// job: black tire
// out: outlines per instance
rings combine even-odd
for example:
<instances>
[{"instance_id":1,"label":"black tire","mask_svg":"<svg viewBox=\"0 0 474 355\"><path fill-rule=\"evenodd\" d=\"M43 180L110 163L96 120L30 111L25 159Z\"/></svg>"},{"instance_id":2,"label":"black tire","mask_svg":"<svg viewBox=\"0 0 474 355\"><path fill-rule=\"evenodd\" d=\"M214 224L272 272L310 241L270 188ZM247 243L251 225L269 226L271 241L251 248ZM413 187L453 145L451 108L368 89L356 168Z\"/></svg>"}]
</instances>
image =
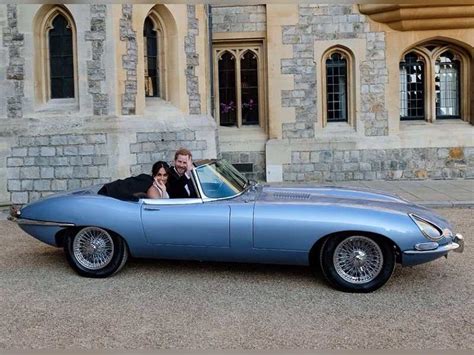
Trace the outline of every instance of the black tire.
<instances>
[{"instance_id":1,"label":"black tire","mask_svg":"<svg viewBox=\"0 0 474 355\"><path fill-rule=\"evenodd\" d=\"M386 283L392 275L396 263L395 256L395 251L391 245L381 238L356 233L348 235L338 235L327 238L321 248L319 261L321 270L323 275L330 285L344 292L365 293L375 291Z\"/></svg>"},{"instance_id":2,"label":"black tire","mask_svg":"<svg viewBox=\"0 0 474 355\"><path fill-rule=\"evenodd\" d=\"M104 278L112 275L119 271L125 264L128 258L128 250L126 244L122 238L116 234L98 227L85 227L78 230L73 234L67 237L64 246L66 257L69 264L79 275L94 278Z\"/></svg>"}]
</instances>

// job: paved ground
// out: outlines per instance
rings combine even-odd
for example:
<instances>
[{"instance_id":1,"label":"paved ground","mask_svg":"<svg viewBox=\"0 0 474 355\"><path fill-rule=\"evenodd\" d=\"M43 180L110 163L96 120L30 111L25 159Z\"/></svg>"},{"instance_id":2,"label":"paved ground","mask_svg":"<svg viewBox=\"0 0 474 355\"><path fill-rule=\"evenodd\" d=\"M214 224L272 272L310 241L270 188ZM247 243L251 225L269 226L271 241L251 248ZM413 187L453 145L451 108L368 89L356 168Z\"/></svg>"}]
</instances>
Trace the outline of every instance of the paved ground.
<instances>
[{"instance_id":1,"label":"paved ground","mask_svg":"<svg viewBox=\"0 0 474 355\"><path fill-rule=\"evenodd\" d=\"M7 221L0 221L0 350L27 349L307 349L474 349L474 311L472 297L474 293L473 260L474 209L451 209L437 210L451 220L460 232L467 236L465 252L412 268L397 268L392 278L383 288L372 294L347 294L336 291L327 286L320 277L314 278L307 268L293 267L162 261L132 261L118 274L104 281L78 277L67 265L62 251L43 244L21 232L17 226Z\"/></svg>"}]
</instances>

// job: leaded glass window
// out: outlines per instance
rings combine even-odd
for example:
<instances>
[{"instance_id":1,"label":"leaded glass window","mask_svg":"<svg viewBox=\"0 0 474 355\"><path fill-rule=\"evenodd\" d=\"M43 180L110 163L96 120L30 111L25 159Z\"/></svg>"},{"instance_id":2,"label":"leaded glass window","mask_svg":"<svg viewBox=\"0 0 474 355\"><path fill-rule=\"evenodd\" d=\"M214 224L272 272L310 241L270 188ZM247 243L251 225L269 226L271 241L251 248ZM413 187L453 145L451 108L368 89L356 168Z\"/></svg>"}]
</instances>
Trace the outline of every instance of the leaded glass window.
<instances>
[{"instance_id":1,"label":"leaded glass window","mask_svg":"<svg viewBox=\"0 0 474 355\"><path fill-rule=\"evenodd\" d=\"M422 60L421 61L416 53L411 52L404 56L404 60L400 64L400 118L403 120L411 120L424 119L425 115L424 80L424 64Z\"/></svg>"},{"instance_id":2,"label":"leaded glass window","mask_svg":"<svg viewBox=\"0 0 474 355\"><path fill-rule=\"evenodd\" d=\"M145 93L146 97L160 97L160 89L159 85L160 81L159 75L158 36L153 22L148 16L145 21L143 34L144 38L144 43L145 83Z\"/></svg>"},{"instance_id":3,"label":"leaded glass window","mask_svg":"<svg viewBox=\"0 0 474 355\"><path fill-rule=\"evenodd\" d=\"M242 124L244 125L259 124L259 112L258 101L259 103L258 90L258 63L256 54L248 50L242 57L240 66L241 72L241 90Z\"/></svg>"},{"instance_id":4,"label":"leaded glass window","mask_svg":"<svg viewBox=\"0 0 474 355\"><path fill-rule=\"evenodd\" d=\"M446 51L438 57L435 63L435 82L436 104L436 118L460 118L460 100L459 87L460 89L459 76L460 64L451 51Z\"/></svg>"},{"instance_id":5,"label":"leaded glass window","mask_svg":"<svg viewBox=\"0 0 474 355\"><path fill-rule=\"evenodd\" d=\"M348 121L348 112L347 105L348 107L347 84L347 61L342 54L335 52L326 61L326 86L327 122Z\"/></svg>"},{"instance_id":6,"label":"leaded glass window","mask_svg":"<svg viewBox=\"0 0 474 355\"><path fill-rule=\"evenodd\" d=\"M237 115L236 74L235 56L227 51L219 58L218 65L219 95L219 101L220 125L225 126L233 126L237 125Z\"/></svg>"},{"instance_id":7,"label":"leaded glass window","mask_svg":"<svg viewBox=\"0 0 474 355\"><path fill-rule=\"evenodd\" d=\"M49 60L50 85L51 91L50 95L52 99L61 98L74 98L74 73L73 50L73 41L71 28L66 18L59 13L52 22L52 28L50 29L48 34Z\"/></svg>"}]
</instances>

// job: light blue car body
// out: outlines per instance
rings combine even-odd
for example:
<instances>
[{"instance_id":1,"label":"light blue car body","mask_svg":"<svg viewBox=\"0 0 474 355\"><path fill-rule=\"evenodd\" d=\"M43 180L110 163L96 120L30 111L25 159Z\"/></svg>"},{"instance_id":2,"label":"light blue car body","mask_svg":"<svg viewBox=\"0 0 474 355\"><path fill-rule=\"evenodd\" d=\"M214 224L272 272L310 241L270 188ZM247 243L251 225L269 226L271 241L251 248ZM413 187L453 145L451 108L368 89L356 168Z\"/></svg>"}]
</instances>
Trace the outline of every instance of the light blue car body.
<instances>
[{"instance_id":1,"label":"light blue car body","mask_svg":"<svg viewBox=\"0 0 474 355\"><path fill-rule=\"evenodd\" d=\"M49 221L60 225L18 224L25 232L50 245L61 246L62 231L68 227L60 224L72 224L76 227L85 226L96 226L115 232L124 239L132 256L142 258L154 258L309 265L311 253L323 239L342 232L353 231L372 235L377 238L389 239L396 249L397 261L404 265L413 265L436 259L449 253L443 246L453 243L452 237L447 236L437 241L439 248L426 253L415 251L415 244L429 242L409 214L414 214L435 224L441 229L452 229L447 221L432 211L388 194L361 189L334 187L290 187L256 184L235 197L212 200L198 198L194 199L163 199L157 200L143 199L136 202L123 201L97 194L98 186L50 196L21 208L21 219L25 221Z\"/></svg>"}]
</instances>

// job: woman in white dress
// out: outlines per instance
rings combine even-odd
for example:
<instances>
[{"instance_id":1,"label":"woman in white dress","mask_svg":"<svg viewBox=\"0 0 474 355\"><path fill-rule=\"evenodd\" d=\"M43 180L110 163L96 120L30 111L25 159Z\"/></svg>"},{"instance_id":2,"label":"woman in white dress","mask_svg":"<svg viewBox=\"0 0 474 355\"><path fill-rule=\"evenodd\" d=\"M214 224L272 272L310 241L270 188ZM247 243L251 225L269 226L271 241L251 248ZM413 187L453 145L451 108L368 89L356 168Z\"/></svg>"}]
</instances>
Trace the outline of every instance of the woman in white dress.
<instances>
[{"instance_id":1,"label":"woman in white dress","mask_svg":"<svg viewBox=\"0 0 474 355\"><path fill-rule=\"evenodd\" d=\"M153 165L152 170L153 183L147 191L147 197L155 199L162 198L169 198L166 188L166 183L168 179L169 166L166 162L162 161L158 161Z\"/></svg>"}]
</instances>

